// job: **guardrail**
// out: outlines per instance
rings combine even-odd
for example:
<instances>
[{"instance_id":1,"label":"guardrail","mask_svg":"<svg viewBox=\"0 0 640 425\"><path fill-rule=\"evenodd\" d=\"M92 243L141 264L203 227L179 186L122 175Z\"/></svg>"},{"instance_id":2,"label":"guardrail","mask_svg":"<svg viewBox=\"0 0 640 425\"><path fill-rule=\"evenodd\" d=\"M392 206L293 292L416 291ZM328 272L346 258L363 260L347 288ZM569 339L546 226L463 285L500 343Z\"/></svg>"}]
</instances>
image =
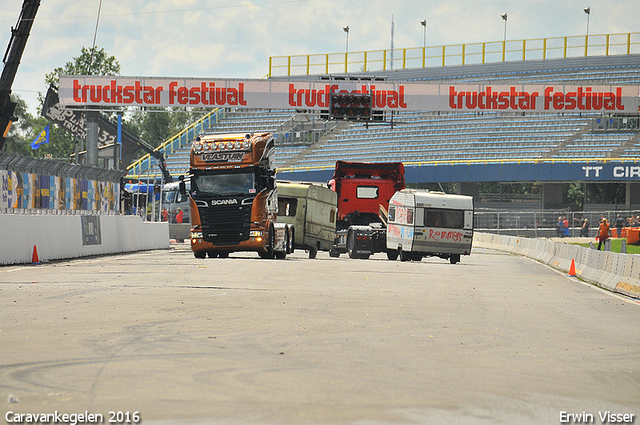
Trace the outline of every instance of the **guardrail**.
<instances>
[{"instance_id":1,"label":"guardrail","mask_svg":"<svg viewBox=\"0 0 640 425\"><path fill-rule=\"evenodd\" d=\"M425 47L303 55L275 56L269 57L269 68L268 77L281 76L327 74L336 73L384 71L389 70L453 65L480 64L495 62L592 56L627 55L640 53L640 32L605 34L582 36L572 36L473 43Z\"/></svg>"}]
</instances>

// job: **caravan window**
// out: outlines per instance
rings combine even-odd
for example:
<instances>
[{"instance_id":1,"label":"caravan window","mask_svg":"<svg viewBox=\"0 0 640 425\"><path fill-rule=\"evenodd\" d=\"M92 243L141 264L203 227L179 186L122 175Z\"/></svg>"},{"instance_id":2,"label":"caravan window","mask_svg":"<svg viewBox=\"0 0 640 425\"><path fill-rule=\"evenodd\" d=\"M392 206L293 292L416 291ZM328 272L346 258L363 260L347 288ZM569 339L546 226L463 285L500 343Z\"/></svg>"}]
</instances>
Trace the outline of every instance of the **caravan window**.
<instances>
[{"instance_id":1,"label":"caravan window","mask_svg":"<svg viewBox=\"0 0 640 425\"><path fill-rule=\"evenodd\" d=\"M296 216L297 210L297 206L298 200L295 198L291 198L279 196L278 199L278 215L283 216Z\"/></svg>"},{"instance_id":2,"label":"caravan window","mask_svg":"<svg viewBox=\"0 0 640 425\"><path fill-rule=\"evenodd\" d=\"M464 210L440 209L426 208L424 216L424 222L426 227L446 228L455 229L464 229Z\"/></svg>"}]
</instances>

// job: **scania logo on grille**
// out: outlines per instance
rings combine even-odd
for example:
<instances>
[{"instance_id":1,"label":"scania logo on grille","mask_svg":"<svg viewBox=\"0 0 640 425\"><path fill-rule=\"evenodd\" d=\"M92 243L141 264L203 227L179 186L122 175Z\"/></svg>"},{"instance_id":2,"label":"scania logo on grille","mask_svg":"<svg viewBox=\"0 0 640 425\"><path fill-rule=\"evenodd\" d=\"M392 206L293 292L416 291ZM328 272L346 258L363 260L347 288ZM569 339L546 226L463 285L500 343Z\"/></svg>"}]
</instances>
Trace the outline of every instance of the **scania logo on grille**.
<instances>
[{"instance_id":1,"label":"scania logo on grille","mask_svg":"<svg viewBox=\"0 0 640 425\"><path fill-rule=\"evenodd\" d=\"M221 199L219 200L212 200L211 202L211 206L224 205L231 205L236 204L238 203L237 199Z\"/></svg>"}]
</instances>

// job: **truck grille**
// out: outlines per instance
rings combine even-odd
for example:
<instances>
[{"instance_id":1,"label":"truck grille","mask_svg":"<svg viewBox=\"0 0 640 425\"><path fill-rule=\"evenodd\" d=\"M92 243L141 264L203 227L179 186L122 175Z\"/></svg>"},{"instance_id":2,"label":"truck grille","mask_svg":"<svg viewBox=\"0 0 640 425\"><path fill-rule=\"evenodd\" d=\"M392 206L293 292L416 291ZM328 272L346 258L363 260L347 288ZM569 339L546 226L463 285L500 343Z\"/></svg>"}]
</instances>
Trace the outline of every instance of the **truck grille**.
<instances>
[{"instance_id":1,"label":"truck grille","mask_svg":"<svg viewBox=\"0 0 640 425\"><path fill-rule=\"evenodd\" d=\"M202 207L198 207L199 212L202 225L203 239L215 245L234 245L249 239L251 212L251 204L241 205L223 205Z\"/></svg>"}]
</instances>

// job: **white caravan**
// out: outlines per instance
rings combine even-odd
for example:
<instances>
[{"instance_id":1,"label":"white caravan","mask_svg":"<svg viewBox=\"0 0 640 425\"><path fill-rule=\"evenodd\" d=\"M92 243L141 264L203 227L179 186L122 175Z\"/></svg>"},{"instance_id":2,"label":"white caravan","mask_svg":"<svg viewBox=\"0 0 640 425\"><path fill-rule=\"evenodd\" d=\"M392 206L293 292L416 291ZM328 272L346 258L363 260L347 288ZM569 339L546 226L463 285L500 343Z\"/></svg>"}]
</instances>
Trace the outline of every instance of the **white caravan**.
<instances>
[{"instance_id":1,"label":"white caravan","mask_svg":"<svg viewBox=\"0 0 640 425\"><path fill-rule=\"evenodd\" d=\"M414 260L419 261L425 256L436 256L447 259L453 264L460 262L460 255L470 255L473 235L473 198L469 196L448 194L423 190L404 189L395 193L389 203L387 237L386 241L388 250L397 250L400 256L401 261Z\"/></svg>"}]
</instances>

